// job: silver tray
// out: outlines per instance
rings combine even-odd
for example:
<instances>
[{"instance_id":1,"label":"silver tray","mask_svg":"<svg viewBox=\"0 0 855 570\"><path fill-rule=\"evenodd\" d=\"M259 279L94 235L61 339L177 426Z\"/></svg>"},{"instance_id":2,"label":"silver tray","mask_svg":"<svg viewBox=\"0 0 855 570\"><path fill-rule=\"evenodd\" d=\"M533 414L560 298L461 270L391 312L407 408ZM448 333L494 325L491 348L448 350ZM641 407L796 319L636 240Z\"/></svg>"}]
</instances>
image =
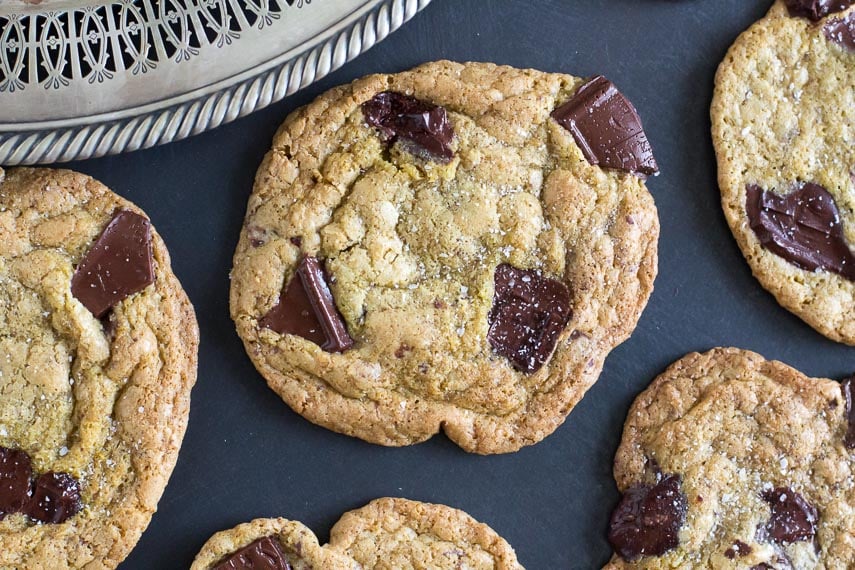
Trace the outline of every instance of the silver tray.
<instances>
[{"instance_id":1,"label":"silver tray","mask_svg":"<svg viewBox=\"0 0 855 570\"><path fill-rule=\"evenodd\" d=\"M329 73L386 37L428 4L431 0L116 0L0 0L0 164L9 165L68 161L151 147L190 136L230 121L279 100Z\"/></svg>"}]
</instances>

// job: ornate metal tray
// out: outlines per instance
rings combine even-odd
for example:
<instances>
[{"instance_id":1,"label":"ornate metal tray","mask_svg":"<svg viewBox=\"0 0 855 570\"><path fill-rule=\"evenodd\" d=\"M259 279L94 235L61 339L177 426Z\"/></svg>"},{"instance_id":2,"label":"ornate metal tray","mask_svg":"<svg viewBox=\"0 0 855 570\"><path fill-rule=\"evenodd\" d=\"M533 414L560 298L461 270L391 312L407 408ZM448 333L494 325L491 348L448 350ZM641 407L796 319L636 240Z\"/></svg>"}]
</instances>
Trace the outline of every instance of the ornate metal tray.
<instances>
[{"instance_id":1,"label":"ornate metal tray","mask_svg":"<svg viewBox=\"0 0 855 570\"><path fill-rule=\"evenodd\" d=\"M0 165L67 161L138 149L177 140L223 124L279 100L329 73L387 36L431 1L423 0L0 0Z\"/></svg>"}]
</instances>

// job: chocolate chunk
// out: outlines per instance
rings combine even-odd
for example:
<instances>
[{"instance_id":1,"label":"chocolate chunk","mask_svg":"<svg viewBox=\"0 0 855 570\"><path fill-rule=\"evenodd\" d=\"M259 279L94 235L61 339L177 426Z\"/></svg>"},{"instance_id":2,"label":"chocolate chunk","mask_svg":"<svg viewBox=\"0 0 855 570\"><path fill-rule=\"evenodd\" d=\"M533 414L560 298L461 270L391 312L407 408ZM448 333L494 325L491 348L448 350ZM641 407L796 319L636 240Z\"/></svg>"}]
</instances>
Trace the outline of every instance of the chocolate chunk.
<instances>
[{"instance_id":1,"label":"chocolate chunk","mask_svg":"<svg viewBox=\"0 0 855 570\"><path fill-rule=\"evenodd\" d=\"M850 51L855 51L855 12L842 19L833 19L828 21L823 27L823 31L828 40Z\"/></svg>"},{"instance_id":2,"label":"chocolate chunk","mask_svg":"<svg viewBox=\"0 0 855 570\"><path fill-rule=\"evenodd\" d=\"M401 93L388 91L379 93L361 106L366 122L371 126L378 128L386 141L390 144L402 139L409 152L424 159L447 164L453 157L453 151L450 146L454 132L444 108Z\"/></svg>"},{"instance_id":3,"label":"chocolate chunk","mask_svg":"<svg viewBox=\"0 0 855 570\"><path fill-rule=\"evenodd\" d=\"M765 527L765 535L774 542L782 544L811 540L815 536L818 517L817 510L811 505L799 494L787 487L779 487L763 493L763 499L769 504L771 511L771 516Z\"/></svg>"},{"instance_id":4,"label":"chocolate chunk","mask_svg":"<svg viewBox=\"0 0 855 570\"><path fill-rule=\"evenodd\" d=\"M688 505L687 499L680 489L681 479L680 475L670 475L659 481L655 486L647 485L637 485L627 490L611 517L608 539L617 554L627 562L643 556L660 556L679 545L679 532L685 521Z\"/></svg>"},{"instance_id":5,"label":"chocolate chunk","mask_svg":"<svg viewBox=\"0 0 855 570\"><path fill-rule=\"evenodd\" d=\"M793 191L783 196L762 189L756 185L747 185L746 210L751 228L764 248L782 257L795 266L810 271L821 269L833 272L851 280L855 280L855 259L845 239L838 209L832 196L825 188L813 183L802 183Z\"/></svg>"},{"instance_id":6,"label":"chocolate chunk","mask_svg":"<svg viewBox=\"0 0 855 570\"><path fill-rule=\"evenodd\" d=\"M49 472L42 475L36 480L32 495L26 507L26 514L33 519L45 523L52 523L57 524L62 523L72 516L78 513L82 508L79 485L78 481L72 476L66 473Z\"/></svg>"},{"instance_id":7,"label":"chocolate chunk","mask_svg":"<svg viewBox=\"0 0 855 570\"><path fill-rule=\"evenodd\" d=\"M571 133L586 158L591 164L628 171L634 174L649 175L658 174L659 170L639 116L631 102L607 79L602 76L596 76L581 87L571 99L553 111L552 116L557 122Z\"/></svg>"},{"instance_id":8,"label":"chocolate chunk","mask_svg":"<svg viewBox=\"0 0 855 570\"><path fill-rule=\"evenodd\" d=\"M277 304L259 321L259 325L282 334L295 334L319 345L327 352L342 352L352 347L354 343L348 332L343 319L337 309L331 292L327 284L325 273L316 257L306 256L298 264L295 274L283 290Z\"/></svg>"},{"instance_id":9,"label":"chocolate chunk","mask_svg":"<svg viewBox=\"0 0 855 570\"><path fill-rule=\"evenodd\" d=\"M71 281L72 294L97 317L101 317L113 306L127 297L144 289L155 281L152 257L150 221L135 212L123 210L117 213L109 223L78 265Z\"/></svg>"},{"instance_id":10,"label":"chocolate chunk","mask_svg":"<svg viewBox=\"0 0 855 570\"><path fill-rule=\"evenodd\" d=\"M734 559L738 557L746 556L752 553L753 549L747 544L738 540L734 542L733 546L727 549L724 554L729 559Z\"/></svg>"},{"instance_id":11,"label":"chocolate chunk","mask_svg":"<svg viewBox=\"0 0 855 570\"><path fill-rule=\"evenodd\" d=\"M489 327L488 339L494 351L510 360L514 367L526 373L532 373L541 368L553 352L559 336L571 317L569 289L562 283L554 279L544 277L537 271L517 269L505 263L496 268L494 279L495 289L494 303L488 316Z\"/></svg>"},{"instance_id":12,"label":"chocolate chunk","mask_svg":"<svg viewBox=\"0 0 855 570\"><path fill-rule=\"evenodd\" d=\"M232 554L215 566L213 570L292 570L286 559L277 540L271 537L264 537L253 542Z\"/></svg>"},{"instance_id":13,"label":"chocolate chunk","mask_svg":"<svg viewBox=\"0 0 855 570\"><path fill-rule=\"evenodd\" d=\"M790 15L794 17L804 17L813 21L817 21L832 13L843 11L853 4L855 0L786 0L786 4Z\"/></svg>"},{"instance_id":14,"label":"chocolate chunk","mask_svg":"<svg viewBox=\"0 0 855 570\"><path fill-rule=\"evenodd\" d=\"M21 511L29 495L32 473L31 461L29 456L26 452L0 446L0 521L7 514Z\"/></svg>"},{"instance_id":15,"label":"chocolate chunk","mask_svg":"<svg viewBox=\"0 0 855 570\"><path fill-rule=\"evenodd\" d=\"M855 376L842 381L842 390L845 402L844 409L844 413L848 424L846 434L844 437L844 444L848 450L855 450L855 403L852 401L855 400Z\"/></svg>"},{"instance_id":16,"label":"chocolate chunk","mask_svg":"<svg viewBox=\"0 0 855 570\"><path fill-rule=\"evenodd\" d=\"M787 555L779 552L780 553L774 555L774 559L770 561L771 563L764 562L754 566L752 566L750 570L793 570L793 566L792 562Z\"/></svg>"}]
</instances>

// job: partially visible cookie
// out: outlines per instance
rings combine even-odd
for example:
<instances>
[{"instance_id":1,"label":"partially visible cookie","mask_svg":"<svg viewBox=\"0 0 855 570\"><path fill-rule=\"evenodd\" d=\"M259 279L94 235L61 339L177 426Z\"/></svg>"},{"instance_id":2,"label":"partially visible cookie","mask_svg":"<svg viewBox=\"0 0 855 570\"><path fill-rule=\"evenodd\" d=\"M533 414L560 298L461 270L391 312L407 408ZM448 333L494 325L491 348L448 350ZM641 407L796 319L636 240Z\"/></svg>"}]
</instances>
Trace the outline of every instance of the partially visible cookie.
<instances>
[{"instance_id":1,"label":"partially visible cookie","mask_svg":"<svg viewBox=\"0 0 855 570\"><path fill-rule=\"evenodd\" d=\"M191 570L354 570L394 570L404 568L442 570L522 570L510 545L485 524L479 523L464 512L446 506L392 498L374 500L364 507L347 513L333 527L329 544L320 547L315 535L301 523L280 519L259 519L216 534L204 545L191 566Z\"/></svg>"},{"instance_id":2,"label":"partially visible cookie","mask_svg":"<svg viewBox=\"0 0 855 570\"><path fill-rule=\"evenodd\" d=\"M811 378L780 362L764 360L759 354L732 348L718 348L704 354L692 353L673 364L638 397L629 411L613 472L623 498L612 515L608 537L616 552L607 569L735 568L761 570L823 569L846 570L855 559L855 412L852 399L855 382Z\"/></svg>"},{"instance_id":3,"label":"partially visible cookie","mask_svg":"<svg viewBox=\"0 0 855 570\"><path fill-rule=\"evenodd\" d=\"M855 345L855 165L855 11L850 0L778 0L767 15L738 38L718 70L711 113L723 208L732 232L758 280L784 306L828 338Z\"/></svg>"},{"instance_id":4,"label":"partially visible cookie","mask_svg":"<svg viewBox=\"0 0 855 570\"><path fill-rule=\"evenodd\" d=\"M65 170L24 169L0 170L0 569L30 569L115 568L129 553L148 524L174 466L187 422L191 389L196 377L198 331L192 306L171 269L167 248L142 211L88 176Z\"/></svg>"},{"instance_id":5,"label":"partially visible cookie","mask_svg":"<svg viewBox=\"0 0 855 570\"><path fill-rule=\"evenodd\" d=\"M654 286L659 228L656 209L642 179L659 171L635 109L610 81L477 63L432 62L396 75L374 75L332 90L287 118L258 172L233 266L230 311L251 359L270 385L293 409L317 424L382 445L406 445L422 441L442 430L465 450L483 453L510 452L539 441L554 431L599 375L606 355L632 332Z\"/></svg>"}]
</instances>

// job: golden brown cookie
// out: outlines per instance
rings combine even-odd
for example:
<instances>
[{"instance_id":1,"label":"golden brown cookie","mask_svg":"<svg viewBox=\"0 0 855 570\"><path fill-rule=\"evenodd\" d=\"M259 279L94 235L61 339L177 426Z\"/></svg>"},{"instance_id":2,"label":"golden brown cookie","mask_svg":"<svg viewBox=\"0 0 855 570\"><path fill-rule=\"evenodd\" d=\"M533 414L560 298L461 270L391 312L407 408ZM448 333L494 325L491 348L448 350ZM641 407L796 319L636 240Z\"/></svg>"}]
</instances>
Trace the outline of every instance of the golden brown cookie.
<instances>
[{"instance_id":1,"label":"golden brown cookie","mask_svg":"<svg viewBox=\"0 0 855 570\"><path fill-rule=\"evenodd\" d=\"M630 409L613 471L623 498L612 515L609 538L616 552L606 569L649 569L698 568L776 570L810 569L847 570L855 559L855 414L852 407L853 382L810 378L783 363L763 359L759 354L732 348L718 348L704 354L692 353L674 363L639 396Z\"/></svg>"},{"instance_id":2,"label":"golden brown cookie","mask_svg":"<svg viewBox=\"0 0 855 570\"><path fill-rule=\"evenodd\" d=\"M301 523L282 519L259 519L216 534L204 545L191 566L191 570L241 570L251 568L255 570L394 570L403 568L441 570L522 570L510 545L485 524L479 523L464 512L446 506L393 498L384 498L373 501L364 507L347 513L333 526L329 544L320 547L316 536Z\"/></svg>"},{"instance_id":3,"label":"golden brown cookie","mask_svg":"<svg viewBox=\"0 0 855 570\"><path fill-rule=\"evenodd\" d=\"M150 521L174 465L187 422L191 388L196 378L198 331L192 307L172 271L166 247L141 210L88 176L65 170L19 168L0 172L0 467L0 569L115 568L129 553Z\"/></svg>"},{"instance_id":4,"label":"golden brown cookie","mask_svg":"<svg viewBox=\"0 0 855 570\"><path fill-rule=\"evenodd\" d=\"M851 244L855 243L855 87L855 9L850 1L778 0L767 15L738 38L718 70L711 114L723 208L732 231L757 280L784 306L828 338L855 345L855 258Z\"/></svg>"},{"instance_id":5,"label":"golden brown cookie","mask_svg":"<svg viewBox=\"0 0 855 570\"><path fill-rule=\"evenodd\" d=\"M658 169L634 108L607 79L580 80L571 76L478 63L435 62L396 75L374 75L332 90L287 118L259 170L234 261L230 310L251 359L270 385L297 413L327 428L383 445L406 445L422 441L442 430L465 450L481 453L509 452L537 442L553 432L598 377L606 355L632 332L653 288L659 227L655 206L642 178Z\"/></svg>"}]
</instances>

